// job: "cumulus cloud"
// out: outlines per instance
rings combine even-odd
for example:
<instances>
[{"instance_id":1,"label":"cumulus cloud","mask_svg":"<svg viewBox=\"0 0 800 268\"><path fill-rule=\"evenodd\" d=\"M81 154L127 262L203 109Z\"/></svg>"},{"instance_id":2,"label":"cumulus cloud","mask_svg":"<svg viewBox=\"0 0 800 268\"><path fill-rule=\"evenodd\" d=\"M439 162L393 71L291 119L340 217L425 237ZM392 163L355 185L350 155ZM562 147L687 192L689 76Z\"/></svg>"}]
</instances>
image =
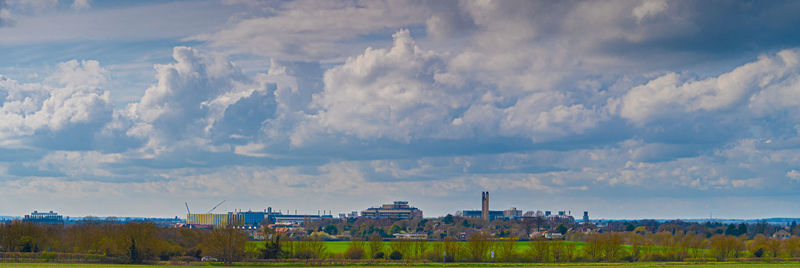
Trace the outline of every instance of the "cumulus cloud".
<instances>
[{"instance_id":1,"label":"cumulus cloud","mask_svg":"<svg viewBox=\"0 0 800 268\"><path fill-rule=\"evenodd\" d=\"M274 85L267 82L263 74L252 79L244 74L239 68L223 58L215 58L199 54L197 50L186 47L175 47L173 54L174 63L156 66L158 83L147 89L139 102L129 104L124 114L131 124L127 132L129 136L148 140L148 150L155 153L186 140L192 144L210 144L209 138L227 141L241 137L251 137L259 131L261 123L274 114L275 106Z\"/></svg>"},{"instance_id":2,"label":"cumulus cloud","mask_svg":"<svg viewBox=\"0 0 800 268\"><path fill-rule=\"evenodd\" d=\"M528 93L529 95L516 94L509 96L464 82L452 83L453 79L469 81L460 74L450 73L449 58L432 51L426 51L417 46L407 29L394 34L394 45L388 49L367 49L359 57L349 58L345 64L329 69L325 74L323 92L314 95L312 106L320 111L309 117L311 121L298 130L305 131L309 128L323 133L331 131L351 135L366 140L386 138L408 143L413 140L436 138L473 138L479 135L533 138L537 141L579 134L594 127L606 117L601 112L581 104L575 104L567 94L554 91ZM294 144L299 146L309 133L298 131L293 137Z\"/></svg>"},{"instance_id":3,"label":"cumulus cloud","mask_svg":"<svg viewBox=\"0 0 800 268\"><path fill-rule=\"evenodd\" d=\"M4 143L11 143L15 140L33 138L41 138L52 141L51 146L65 146L71 144L86 146L90 144L95 131L111 119L110 115L113 110L109 92L100 88L105 81L108 72L95 61L80 61L72 60L58 65L57 71L50 75L43 84L30 83L26 84L0 76L0 92L4 95L1 101L0 117L4 123L0 129L0 136ZM72 135L63 135L68 132Z\"/></svg>"},{"instance_id":4,"label":"cumulus cloud","mask_svg":"<svg viewBox=\"0 0 800 268\"><path fill-rule=\"evenodd\" d=\"M354 135L360 138L387 138L406 141L418 136L428 136L437 132L437 127L444 125L451 111L467 103L469 96L459 95L436 83L435 75L444 71L444 62L435 52L421 50L411 38L409 31L403 30L394 35L395 42L391 49L376 49L368 48L362 55L348 59L344 65L335 67L325 73L325 91L315 96L313 104L321 110L318 116L320 125L326 129Z\"/></svg>"},{"instance_id":5,"label":"cumulus cloud","mask_svg":"<svg viewBox=\"0 0 800 268\"><path fill-rule=\"evenodd\" d=\"M789 93L796 90L791 86L796 84L800 75L798 67L799 60L797 50L784 50L773 56L763 56L759 60L745 64L719 76L698 80L684 78L678 73L668 73L639 86L633 88L622 97L620 116L639 124L663 117L679 117L683 114L695 112L712 112L720 110L729 109L734 106L744 104L750 99L754 108L763 110L774 104L785 106L792 105L791 100L784 101L774 97L781 93Z\"/></svg>"}]
</instances>

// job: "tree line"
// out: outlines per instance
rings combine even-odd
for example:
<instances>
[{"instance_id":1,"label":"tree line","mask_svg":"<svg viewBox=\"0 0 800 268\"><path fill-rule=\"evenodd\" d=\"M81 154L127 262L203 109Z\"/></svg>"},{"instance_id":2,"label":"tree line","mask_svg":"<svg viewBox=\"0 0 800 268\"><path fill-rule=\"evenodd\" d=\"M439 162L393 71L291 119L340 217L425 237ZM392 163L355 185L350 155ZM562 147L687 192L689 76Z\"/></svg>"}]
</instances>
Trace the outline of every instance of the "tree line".
<instances>
[{"instance_id":1,"label":"tree line","mask_svg":"<svg viewBox=\"0 0 800 268\"><path fill-rule=\"evenodd\" d=\"M675 222L652 225L648 222L614 223L600 233L570 226L563 239L547 240L540 236L520 237L514 234L525 234L525 223L511 221L491 222L469 221L451 218L447 223L442 219L386 222L380 221L360 221L357 229L352 226L349 245L345 253L331 253L322 236L278 232L264 225L262 231L267 241L248 244L249 234L241 229L221 228L210 230L162 227L146 222L120 224L100 221L89 221L71 225L44 225L16 221L0 225L0 258L27 256L38 258L77 259L118 263L143 263L159 261L190 262L199 260L204 256L211 256L223 262L264 259L337 259L451 262L583 262L721 260L744 258L800 258L800 237L792 235L797 229L795 224L785 227L763 224L726 225L713 223L700 224ZM432 230L444 230L426 240L390 240L386 238L387 229L392 232L419 230L424 233L430 226ZM339 232L339 227L330 223L320 222L305 228L313 233ZM530 232L546 230L538 227Z\"/></svg>"},{"instance_id":2,"label":"tree line","mask_svg":"<svg viewBox=\"0 0 800 268\"><path fill-rule=\"evenodd\" d=\"M79 256L78 259L92 258L101 262L120 263L143 263L157 261L198 261L203 256L214 256L224 261L235 261L244 258L243 250L248 239L248 234L240 230L226 228L211 230L161 227L148 222L127 223L122 224L103 222L92 222L70 225L47 225L24 222L12 222L7 224L0 224L0 252L2 257L27 256L12 253L40 253L26 255L45 258L53 253L61 253L58 258L69 259L73 256Z\"/></svg>"}]
</instances>

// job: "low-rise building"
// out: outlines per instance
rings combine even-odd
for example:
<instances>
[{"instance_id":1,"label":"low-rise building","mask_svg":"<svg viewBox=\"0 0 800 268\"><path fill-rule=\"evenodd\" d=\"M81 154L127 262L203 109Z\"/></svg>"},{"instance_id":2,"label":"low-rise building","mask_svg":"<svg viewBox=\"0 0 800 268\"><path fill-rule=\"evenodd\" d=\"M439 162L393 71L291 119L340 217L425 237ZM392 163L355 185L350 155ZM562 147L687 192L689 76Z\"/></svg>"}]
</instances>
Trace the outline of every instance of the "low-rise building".
<instances>
[{"instance_id":1,"label":"low-rise building","mask_svg":"<svg viewBox=\"0 0 800 268\"><path fill-rule=\"evenodd\" d=\"M186 224L192 226L197 225L219 227L240 227L245 225L245 216L242 214L231 212L226 214L212 214L208 213L200 214L187 214Z\"/></svg>"},{"instance_id":2,"label":"low-rise building","mask_svg":"<svg viewBox=\"0 0 800 268\"><path fill-rule=\"evenodd\" d=\"M392 235L395 237L394 238L398 240L425 240L429 239L427 233L396 233Z\"/></svg>"},{"instance_id":3,"label":"low-rise building","mask_svg":"<svg viewBox=\"0 0 800 268\"><path fill-rule=\"evenodd\" d=\"M482 218L482 211L480 210L465 210L461 211L461 216L465 217L466 218ZM505 217L504 211L495 211L489 210L491 211L488 211L489 216L488 214L489 221L492 221L496 219L504 219Z\"/></svg>"}]
</instances>

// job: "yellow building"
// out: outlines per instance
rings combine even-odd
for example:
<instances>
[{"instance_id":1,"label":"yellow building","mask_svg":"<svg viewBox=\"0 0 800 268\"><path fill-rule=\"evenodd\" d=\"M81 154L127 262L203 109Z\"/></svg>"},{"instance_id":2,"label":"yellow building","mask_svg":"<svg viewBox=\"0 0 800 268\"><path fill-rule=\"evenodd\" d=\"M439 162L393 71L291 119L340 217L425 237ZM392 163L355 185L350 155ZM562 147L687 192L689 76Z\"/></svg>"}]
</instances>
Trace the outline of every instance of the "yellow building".
<instances>
[{"instance_id":1,"label":"yellow building","mask_svg":"<svg viewBox=\"0 0 800 268\"><path fill-rule=\"evenodd\" d=\"M187 214L187 224L207 225L211 225L215 227L238 226L244 226L244 215L236 213L229 213L227 214Z\"/></svg>"}]
</instances>

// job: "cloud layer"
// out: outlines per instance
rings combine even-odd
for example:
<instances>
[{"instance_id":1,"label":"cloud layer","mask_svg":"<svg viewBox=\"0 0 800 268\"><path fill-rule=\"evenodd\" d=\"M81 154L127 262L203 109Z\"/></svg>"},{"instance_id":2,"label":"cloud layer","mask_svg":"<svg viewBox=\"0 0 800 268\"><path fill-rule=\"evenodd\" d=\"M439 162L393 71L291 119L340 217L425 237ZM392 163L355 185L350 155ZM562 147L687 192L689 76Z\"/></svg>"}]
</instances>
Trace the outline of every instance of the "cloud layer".
<instances>
[{"instance_id":1,"label":"cloud layer","mask_svg":"<svg viewBox=\"0 0 800 268\"><path fill-rule=\"evenodd\" d=\"M264 201L278 208L351 210L397 199L410 199L435 215L471 208L475 193L486 189L498 195L497 205L534 209L589 210L602 217L705 217L709 211L724 217L767 217L798 208L793 190L800 186L800 158L796 157L800 130L800 32L796 31L798 3L781 1L753 4L658 1L557 2L513 1L328 2L310 1L243 3L228 0L225 7L203 2L185 6L200 15L214 7L232 13L225 22L204 30L176 25L133 37L150 41L171 36L172 54L144 59L152 78L132 81L105 63L75 55L75 59L50 62L34 75L0 75L0 187L10 190L0 203L18 199L43 208L64 197L62 210L73 213L114 213L95 199L113 203L117 195L146 204L129 210L131 214L148 214L148 206L174 205L189 199L210 203L227 198L234 207L262 206ZM8 34L31 28L36 20L67 20L78 11L90 17L145 12L153 6L95 7L84 1L46 11L16 7L16 2L0 1L0 25ZM19 34L8 46L72 39L76 36L47 37ZM117 84L144 84L135 99L119 100ZM759 202L770 206L733 208L730 202ZM91 31L92 40L114 39L117 34ZM658 214L647 207L665 203L675 204ZM0 212L20 209L0 204ZM164 214L183 213L179 205ZM27 196L51 195L38 201ZM176 36L176 29L193 29Z\"/></svg>"}]
</instances>

